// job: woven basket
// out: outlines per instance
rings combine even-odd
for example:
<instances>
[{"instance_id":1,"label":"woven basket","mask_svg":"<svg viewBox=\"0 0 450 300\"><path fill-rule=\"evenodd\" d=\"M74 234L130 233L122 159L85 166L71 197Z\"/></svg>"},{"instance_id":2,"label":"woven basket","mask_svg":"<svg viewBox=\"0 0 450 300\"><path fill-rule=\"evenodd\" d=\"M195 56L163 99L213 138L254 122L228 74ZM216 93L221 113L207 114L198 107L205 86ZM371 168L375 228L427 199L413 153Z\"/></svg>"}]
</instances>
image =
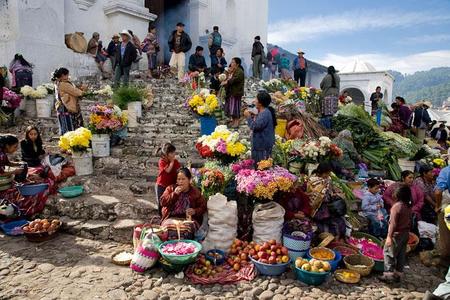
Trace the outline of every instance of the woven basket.
<instances>
[{"instance_id":1,"label":"woven basket","mask_svg":"<svg viewBox=\"0 0 450 300\"><path fill-rule=\"evenodd\" d=\"M310 238L304 239L300 237L293 236L289 234L283 234L283 245L287 248L298 252L305 251L309 249L311 244L311 240Z\"/></svg>"},{"instance_id":2,"label":"woven basket","mask_svg":"<svg viewBox=\"0 0 450 300\"><path fill-rule=\"evenodd\" d=\"M120 266L129 266L132 260L132 258L128 259L130 260L124 261L118 261L113 258L120 253L124 252L126 252L122 250L114 252L111 256L111 259L112 263Z\"/></svg>"},{"instance_id":3,"label":"woven basket","mask_svg":"<svg viewBox=\"0 0 450 300\"><path fill-rule=\"evenodd\" d=\"M355 284L359 282L361 278L361 275L357 272L352 270L344 269L340 269L335 272L335 277L337 280L342 282L345 283ZM348 272L353 273L355 277L353 278L347 278L343 276L344 271L345 272Z\"/></svg>"},{"instance_id":4,"label":"woven basket","mask_svg":"<svg viewBox=\"0 0 450 300\"><path fill-rule=\"evenodd\" d=\"M371 272L375 264L374 260L368 257L358 254L354 254L356 255L351 255L344 258L344 262L346 266L349 270L352 270L357 272L362 276L368 276Z\"/></svg>"}]
</instances>

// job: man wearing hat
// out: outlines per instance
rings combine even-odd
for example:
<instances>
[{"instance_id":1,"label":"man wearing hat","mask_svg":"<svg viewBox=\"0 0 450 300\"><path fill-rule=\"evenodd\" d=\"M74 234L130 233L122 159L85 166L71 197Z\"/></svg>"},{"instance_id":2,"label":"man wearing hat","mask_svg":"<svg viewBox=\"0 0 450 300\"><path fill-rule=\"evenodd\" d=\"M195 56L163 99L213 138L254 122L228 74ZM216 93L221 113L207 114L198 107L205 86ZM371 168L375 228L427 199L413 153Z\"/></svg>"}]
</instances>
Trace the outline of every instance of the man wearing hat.
<instances>
[{"instance_id":1,"label":"man wearing hat","mask_svg":"<svg viewBox=\"0 0 450 300\"><path fill-rule=\"evenodd\" d=\"M113 69L114 72L115 58L115 54L117 46L117 44L118 46L120 41L120 37L116 32L112 37L110 42L109 43L107 48L106 51L110 60L112 69Z\"/></svg>"},{"instance_id":2,"label":"man wearing hat","mask_svg":"<svg viewBox=\"0 0 450 300\"><path fill-rule=\"evenodd\" d=\"M417 106L414 111L414 118L413 125L416 131L416 135L421 142L425 139L425 134L429 124L431 123L431 119L427 110L427 109L431 107L431 103L429 101L425 101Z\"/></svg>"},{"instance_id":3,"label":"man wearing hat","mask_svg":"<svg viewBox=\"0 0 450 300\"><path fill-rule=\"evenodd\" d=\"M293 64L294 76L294 80L298 83L300 79L300 87L304 87L306 83L306 76L308 67L306 59L304 58L304 54L305 54L300 48L297 52L299 56L295 58Z\"/></svg>"},{"instance_id":4,"label":"man wearing hat","mask_svg":"<svg viewBox=\"0 0 450 300\"><path fill-rule=\"evenodd\" d=\"M122 41L121 43L117 45L116 49L115 58L115 68L114 66L115 74L115 86L119 86L122 76L123 78L123 84L128 86L129 79L129 75L132 63L136 60L137 56L137 51L135 47L131 42L131 36L128 30L123 30L120 34Z\"/></svg>"},{"instance_id":5,"label":"man wearing hat","mask_svg":"<svg viewBox=\"0 0 450 300\"><path fill-rule=\"evenodd\" d=\"M173 52L169 63L170 67L177 69L178 73L178 80L181 81L184 76L185 60L186 59L185 54L191 49L192 45L191 40L189 36L184 30L185 25L179 21L176 26L176 30L173 31L170 36L168 41L170 52Z\"/></svg>"},{"instance_id":6,"label":"man wearing hat","mask_svg":"<svg viewBox=\"0 0 450 300\"><path fill-rule=\"evenodd\" d=\"M264 47L260 41L260 36L255 36L254 41L252 49L253 73L253 77L256 78L261 79L262 77L262 65L264 53Z\"/></svg>"}]
</instances>

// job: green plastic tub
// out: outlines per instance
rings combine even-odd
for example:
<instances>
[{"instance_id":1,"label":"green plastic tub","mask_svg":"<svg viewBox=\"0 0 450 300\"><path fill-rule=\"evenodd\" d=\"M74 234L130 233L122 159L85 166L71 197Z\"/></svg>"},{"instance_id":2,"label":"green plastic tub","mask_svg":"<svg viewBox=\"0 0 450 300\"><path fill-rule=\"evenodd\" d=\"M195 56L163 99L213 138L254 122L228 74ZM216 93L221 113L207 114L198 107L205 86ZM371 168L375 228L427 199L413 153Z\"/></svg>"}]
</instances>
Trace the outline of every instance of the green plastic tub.
<instances>
[{"instance_id":1,"label":"green plastic tub","mask_svg":"<svg viewBox=\"0 0 450 300\"><path fill-rule=\"evenodd\" d=\"M195 261L198 255L202 248L201 244L195 241L191 240L172 240L163 243L158 247L159 252L163 258L167 261L172 264L179 265L186 265L191 263ZM195 245L196 249L194 253L183 255L166 254L162 252L162 248L166 245L170 244L180 242L191 243Z\"/></svg>"},{"instance_id":2,"label":"green plastic tub","mask_svg":"<svg viewBox=\"0 0 450 300\"><path fill-rule=\"evenodd\" d=\"M67 187L66 187L59 189L59 193L65 198L72 198L80 196L82 193L83 195L84 190L83 186L69 186Z\"/></svg>"}]
</instances>

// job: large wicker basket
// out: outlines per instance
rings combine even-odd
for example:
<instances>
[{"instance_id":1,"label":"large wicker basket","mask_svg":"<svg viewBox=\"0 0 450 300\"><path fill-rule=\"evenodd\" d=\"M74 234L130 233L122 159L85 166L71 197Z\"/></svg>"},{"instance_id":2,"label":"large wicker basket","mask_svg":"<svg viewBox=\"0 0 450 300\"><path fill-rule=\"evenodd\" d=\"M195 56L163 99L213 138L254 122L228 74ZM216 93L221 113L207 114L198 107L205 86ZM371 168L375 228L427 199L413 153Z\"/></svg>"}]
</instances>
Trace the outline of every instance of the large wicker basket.
<instances>
[{"instance_id":1,"label":"large wicker basket","mask_svg":"<svg viewBox=\"0 0 450 300\"><path fill-rule=\"evenodd\" d=\"M347 256L344 258L344 262L346 266L349 270L352 270L357 272L362 276L368 276L371 272L375 264L374 260L366 256L358 254Z\"/></svg>"}]
</instances>

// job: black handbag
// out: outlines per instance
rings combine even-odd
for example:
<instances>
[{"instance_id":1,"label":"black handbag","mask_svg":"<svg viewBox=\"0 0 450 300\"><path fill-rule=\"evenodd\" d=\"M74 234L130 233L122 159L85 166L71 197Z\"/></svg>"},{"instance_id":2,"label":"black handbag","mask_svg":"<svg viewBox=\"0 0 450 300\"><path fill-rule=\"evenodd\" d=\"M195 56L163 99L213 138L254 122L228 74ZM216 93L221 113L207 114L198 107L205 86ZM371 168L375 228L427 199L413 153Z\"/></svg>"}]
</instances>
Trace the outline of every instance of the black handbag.
<instances>
[{"instance_id":1,"label":"black handbag","mask_svg":"<svg viewBox=\"0 0 450 300\"><path fill-rule=\"evenodd\" d=\"M344 199L338 196L332 196L334 197L330 197L330 201L327 205L329 212L332 216L336 217L340 217L345 216L345 215L347 212L347 208L346 203Z\"/></svg>"}]
</instances>

